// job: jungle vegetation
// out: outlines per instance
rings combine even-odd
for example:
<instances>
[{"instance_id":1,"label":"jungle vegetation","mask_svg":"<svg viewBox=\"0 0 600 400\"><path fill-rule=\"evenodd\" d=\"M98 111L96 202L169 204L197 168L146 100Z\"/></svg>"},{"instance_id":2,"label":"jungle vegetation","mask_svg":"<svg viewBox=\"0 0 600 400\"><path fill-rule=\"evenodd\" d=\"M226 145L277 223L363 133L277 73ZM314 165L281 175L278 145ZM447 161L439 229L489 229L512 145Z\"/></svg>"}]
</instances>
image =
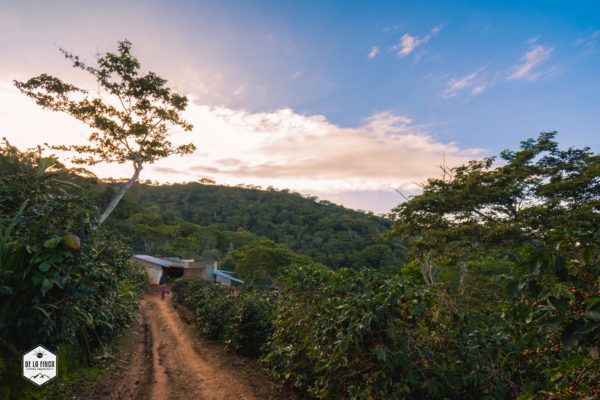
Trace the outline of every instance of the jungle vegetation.
<instances>
[{"instance_id":1,"label":"jungle vegetation","mask_svg":"<svg viewBox=\"0 0 600 400\"><path fill-rule=\"evenodd\" d=\"M599 396L600 366L600 156L587 149L560 149L553 133L542 133L539 137L522 142L519 150L502 152L499 162L491 158L444 170L441 178L432 178L423 184L423 192L400 204L393 212L394 224L387 234L408 244L408 260L399 271L364 268L341 268L334 270L321 264L297 263L284 268L278 279L278 289L265 302L263 292L246 288L238 293L215 289L197 280L179 280L173 287L177 301L196 312L199 331L243 353L256 355L277 381L294 388L304 396L320 399L595 399ZM218 309L209 305L218 299Z\"/></svg>"},{"instance_id":2,"label":"jungle vegetation","mask_svg":"<svg viewBox=\"0 0 600 400\"><path fill-rule=\"evenodd\" d=\"M58 353L59 373L63 376L91 362L92 353L111 342L114 337L129 327L137 315L139 299L147 283L147 277L144 270L132 264L130 250L117 233L94 227L98 211L85 189L72 182L73 173L67 169L55 158L43 156L41 150L21 151L5 142L0 145L0 399L28 399L33 392L32 384L21 378L21 358L24 353L40 343Z\"/></svg>"}]
</instances>

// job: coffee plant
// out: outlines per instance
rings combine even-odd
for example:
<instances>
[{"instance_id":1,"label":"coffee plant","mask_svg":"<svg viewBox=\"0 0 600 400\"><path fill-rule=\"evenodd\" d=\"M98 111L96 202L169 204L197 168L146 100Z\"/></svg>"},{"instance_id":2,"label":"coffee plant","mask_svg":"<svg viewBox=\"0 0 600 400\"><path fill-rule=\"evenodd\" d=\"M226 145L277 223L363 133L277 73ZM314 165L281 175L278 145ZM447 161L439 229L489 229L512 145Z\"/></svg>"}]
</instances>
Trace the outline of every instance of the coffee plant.
<instances>
[{"instance_id":1,"label":"coffee plant","mask_svg":"<svg viewBox=\"0 0 600 400\"><path fill-rule=\"evenodd\" d=\"M95 228L92 223L95 210L86 198L82 187L78 186L67 171L54 158L42 158L39 152L21 152L6 143L0 149L0 398L19 398L23 383L19 376L20 355L35 345L41 344L57 352L59 356L69 353L75 366L89 362L93 350L130 325L137 314L139 298L147 282L145 272L131 264L129 252L117 235Z\"/></svg>"}]
</instances>

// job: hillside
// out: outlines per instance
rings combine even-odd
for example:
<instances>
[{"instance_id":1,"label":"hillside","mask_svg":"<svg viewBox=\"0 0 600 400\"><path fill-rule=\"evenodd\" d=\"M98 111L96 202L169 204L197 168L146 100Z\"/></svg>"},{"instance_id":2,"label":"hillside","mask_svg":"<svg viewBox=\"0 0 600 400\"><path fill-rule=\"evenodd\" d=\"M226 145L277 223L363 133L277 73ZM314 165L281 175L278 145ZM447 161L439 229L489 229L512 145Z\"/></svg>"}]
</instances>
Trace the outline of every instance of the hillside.
<instances>
[{"instance_id":1,"label":"hillside","mask_svg":"<svg viewBox=\"0 0 600 400\"><path fill-rule=\"evenodd\" d=\"M150 252L174 251L183 256L208 257L219 257L232 250L263 237L282 244L299 253L310 256L314 260L334 268L345 266L357 267L368 266L379 268L398 264L402 246L384 240L381 235L390 229L390 221L381 217L345 208L326 201L320 201L287 191L266 190L195 183L160 185L139 184L132 188L111 218L110 224L121 229L135 250ZM109 200L116 187L112 184L103 184L100 195L100 202Z\"/></svg>"}]
</instances>

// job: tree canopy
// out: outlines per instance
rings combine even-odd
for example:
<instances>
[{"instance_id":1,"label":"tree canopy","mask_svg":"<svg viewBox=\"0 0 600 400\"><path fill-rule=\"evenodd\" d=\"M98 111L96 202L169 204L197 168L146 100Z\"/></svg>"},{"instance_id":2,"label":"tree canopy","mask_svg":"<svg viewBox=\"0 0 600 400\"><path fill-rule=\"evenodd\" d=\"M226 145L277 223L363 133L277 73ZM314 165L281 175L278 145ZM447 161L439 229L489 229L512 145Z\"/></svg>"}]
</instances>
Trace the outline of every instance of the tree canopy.
<instances>
[{"instance_id":1,"label":"tree canopy","mask_svg":"<svg viewBox=\"0 0 600 400\"><path fill-rule=\"evenodd\" d=\"M174 145L169 138L176 127L189 132L193 126L180 116L187 106L189 100L184 96L176 93L167 86L167 81L153 72L142 73L140 61L131 53L131 43L126 40L119 42L115 53L109 52L97 54L95 65L86 63L77 56L63 49L61 51L74 68L82 70L91 75L98 85L96 90L87 90L47 74L42 74L24 82L14 81L15 85L20 91L33 99L43 108L68 114L92 128L87 145L55 145L54 149L76 152L72 159L75 164L92 165L107 162L123 163L132 162L134 169L134 174L115 196L97 221L102 224L132 184L138 179L143 166L174 154L187 154L193 152L195 148L193 144Z\"/></svg>"},{"instance_id":2,"label":"tree canopy","mask_svg":"<svg viewBox=\"0 0 600 400\"><path fill-rule=\"evenodd\" d=\"M392 234L410 242L413 254L421 259L426 255L435 259L430 261L439 265L456 265L460 262L476 259L493 249L519 259L519 249L525 246L556 248L570 256L583 253L598 243L600 230L600 156L591 152L589 148L560 150L555 139L556 132L541 133L538 138L523 141L518 151L504 150L498 161L494 157L472 161L464 165L448 170L443 178L431 178L424 184L422 193L401 204L393 210L395 221Z\"/></svg>"}]
</instances>

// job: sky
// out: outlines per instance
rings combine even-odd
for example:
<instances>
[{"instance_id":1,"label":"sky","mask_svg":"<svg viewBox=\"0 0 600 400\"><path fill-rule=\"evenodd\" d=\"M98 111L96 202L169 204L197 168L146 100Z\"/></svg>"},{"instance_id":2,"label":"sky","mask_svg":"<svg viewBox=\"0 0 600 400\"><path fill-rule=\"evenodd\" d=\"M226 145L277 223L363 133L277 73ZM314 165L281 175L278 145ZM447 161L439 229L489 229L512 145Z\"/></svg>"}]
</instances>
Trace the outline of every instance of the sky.
<instances>
[{"instance_id":1,"label":"sky","mask_svg":"<svg viewBox=\"0 0 600 400\"><path fill-rule=\"evenodd\" d=\"M46 73L83 86L95 86L79 71L73 70L57 49L65 48L92 62L97 52L115 51L118 40L129 39L144 70L154 71L191 100L185 116L194 126L192 133L174 132L175 143L196 143L196 153L182 157L170 157L144 169L140 178L163 182L196 181L204 177L225 185L248 184L286 188L348 206L383 214L402 201L402 194L418 193L419 183L440 174L440 162L451 166L495 154L543 131L558 131L560 145L600 149L600 2L555 1L225 1L0 1L0 136L23 148L43 143L56 144L86 143L89 129L67 116L43 110L15 89L11 82ZM100 177L126 178L132 174L132 166L110 164L90 168Z\"/></svg>"}]
</instances>

